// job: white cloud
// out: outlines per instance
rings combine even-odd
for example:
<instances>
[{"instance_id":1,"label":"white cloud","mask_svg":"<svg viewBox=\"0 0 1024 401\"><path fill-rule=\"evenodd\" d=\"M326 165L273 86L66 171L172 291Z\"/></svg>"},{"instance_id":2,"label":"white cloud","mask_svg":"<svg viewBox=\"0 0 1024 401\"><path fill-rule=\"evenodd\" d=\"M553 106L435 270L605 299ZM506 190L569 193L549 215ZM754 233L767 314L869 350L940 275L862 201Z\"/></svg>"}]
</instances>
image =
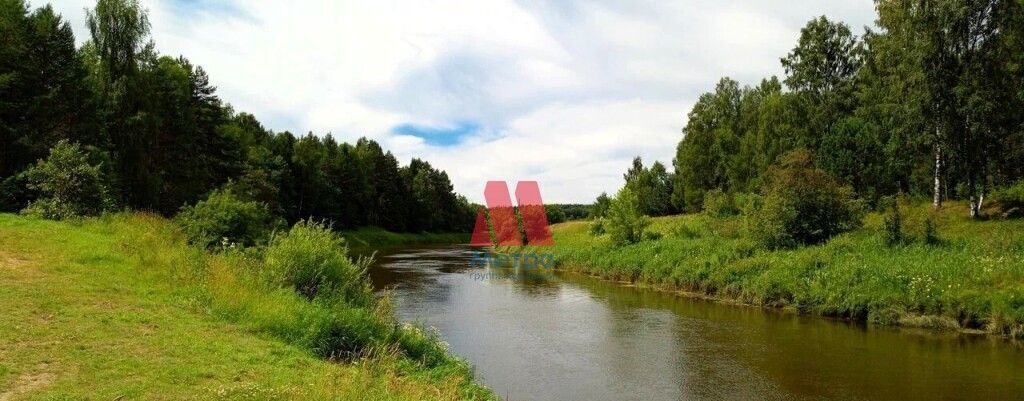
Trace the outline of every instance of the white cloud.
<instances>
[{"instance_id":1,"label":"white cloud","mask_svg":"<svg viewBox=\"0 0 1024 401\"><path fill-rule=\"evenodd\" d=\"M432 163L450 172L458 189L470 194L481 194L487 180L505 180L511 183L521 180L539 180L546 202L568 202L590 200L603 191L612 191L621 185L622 175L635 154L647 160L671 161L679 135L677 126L690 105L670 102L661 103L632 99L619 101L575 104L553 104L512 120L501 138L490 141L471 141L453 148L428 148L425 152Z\"/></svg>"},{"instance_id":2,"label":"white cloud","mask_svg":"<svg viewBox=\"0 0 1024 401\"><path fill-rule=\"evenodd\" d=\"M253 112L271 129L332 134L348 141L364 135L375 138L405 160L419 156L448 171L460 192L477 201L487 180L539 180L547 201L588 202L601 191L614 192L621 184L621 176L633 155L670 164L689 106L725 74L751 85L764 76L782 73L778 60L794 45L800 28L810 18L824 14L850 24L856 31L873 21L873 0L723 1L719 0L527 3L505 0L478 0L423 2L402 0L357 2L328 0L268 1L183 2L179 0L141 0L150 11L155 43L163 54L184 55L207 70L223 98L240 110ZM479 133L452 147L435 147L416 137L391 133L391 127L406 123L443 127L470 120L482 126ZM86 36L84 10L92 0L53 0L53 5L71 22L81 42ZM189 5L205 4L205 8L187 9Z\"/></svg>"}]
</instances>

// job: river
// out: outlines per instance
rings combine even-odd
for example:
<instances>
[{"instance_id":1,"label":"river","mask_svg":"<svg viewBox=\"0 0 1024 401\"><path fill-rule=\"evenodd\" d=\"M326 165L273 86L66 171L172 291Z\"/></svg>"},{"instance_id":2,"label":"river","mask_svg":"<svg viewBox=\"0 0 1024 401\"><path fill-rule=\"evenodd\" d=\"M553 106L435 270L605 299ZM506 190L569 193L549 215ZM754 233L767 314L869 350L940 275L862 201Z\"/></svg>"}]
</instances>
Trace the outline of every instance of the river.
<instances>
[{"instance_id":1,"label":"river","mask_svg":"<svg viewBox=\"0 0 1024 401\"><path fill-rule=\"evenodd\" d=\"M560 401L589 400L1024 400L1024 349L1008 341L990 337L890 328L881 328L756 308L723 304L567 274L519 274L470 268L470 248L461 245L408 249L382 254L370 272L375 288L392 288L400 320L435 326L454 353L472 362L481 381L507 400Z\"/></svg>"}]
</instances>

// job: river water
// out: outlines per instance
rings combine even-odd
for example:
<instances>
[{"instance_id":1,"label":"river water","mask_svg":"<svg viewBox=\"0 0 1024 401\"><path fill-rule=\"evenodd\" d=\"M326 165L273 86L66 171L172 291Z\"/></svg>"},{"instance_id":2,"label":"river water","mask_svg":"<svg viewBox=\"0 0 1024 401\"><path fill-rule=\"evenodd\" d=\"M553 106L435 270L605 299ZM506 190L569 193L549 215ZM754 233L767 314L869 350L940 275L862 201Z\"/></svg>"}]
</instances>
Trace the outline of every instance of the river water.
<instances>
[{"instance_id":1,"label":"river water","mask_svg":"<svg viewBox=\"0 0 1024 401\"><path fill-rule=\"evenodd\" d=\"M576 275L527 273L470 268L470 248L461 245L400 250L383 254L370 272L375 288L392 288L400 320L435 326L454 353L472 362L481 381L507 400L911 400L1024 400L1024 350L1019 345L990 337L873 327L749 307L729 305L615 284Z\"/></svg>"}]
</instances>

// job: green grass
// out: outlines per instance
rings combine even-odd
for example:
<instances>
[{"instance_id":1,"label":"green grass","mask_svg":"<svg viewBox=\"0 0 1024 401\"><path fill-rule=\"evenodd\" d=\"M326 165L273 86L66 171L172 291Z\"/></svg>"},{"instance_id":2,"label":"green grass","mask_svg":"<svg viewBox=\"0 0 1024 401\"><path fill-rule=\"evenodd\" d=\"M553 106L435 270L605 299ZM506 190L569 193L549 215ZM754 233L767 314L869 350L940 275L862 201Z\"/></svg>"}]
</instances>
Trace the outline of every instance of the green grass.
<instances>
[{"instance_id":1,"label":"green grass","mask_svg":"<svg viewBox=\"0 0 1024 401\"><path fill-rule=\"evenodd\" d=\"M367 253L371 251L403 246L430 244L445 244L468 243L470 239L469 233L398 233L375 227L366 227L353 230L342 231L341 234L345 239L349 247L360 253Z\"/></svg>"},{"instance_id":2,"label":"green grass","mask_svg":"<svg viewBox=\"0 0 1024 401\"><path fill-rule=\"evenodd\" d=\"M415 347L417 341L430 345L437 341L411 327L392 331L402 336L401 347L368 352L362 357L334 363L319 356L314 344L304 343L317 328L301 324L330 322L331 311L323 305L304 301L292 291L270 291L252 283L245 269L252 268L252 256L238 252L213 256L185 245L179 230L164 219L143 215L117 215L75 222L55 222L11 215L0 216L0 400L130 399L163 400L198 399L269 400L422 400L490 399L493 395L473 383L468 365L449 356L428 362L396 351ZM372 312L387 317L386 309Z\"/></svg>"},{"instance_id":3,"label":"green grass","mask_svg":"<svg viewBox=\"0 0 1024 401\"><path fill-rule=\"evenodd\" d=\"M650 230L663 234L662 238L614 248L606 236L595 237L589 234L589 224L580 221L554 226L555 245L552 249L562 269L671 290L679 290L729 301L790 309L803 313L842 317L871 323L982 331L1019 338L1024 337L1024 220L971 221L964 204L952 202L933 215L942 244L929 246L922 241L925 217L932 213L929 205L923 204L904 209L906 231L918 240L892 249L884 244L881 214L867 215L863 228L836 237L823 244L790 250L770 251L760 249L746 236L744 216L720 219L698 214L655 218Z\"/></svg>"}]
</instances>

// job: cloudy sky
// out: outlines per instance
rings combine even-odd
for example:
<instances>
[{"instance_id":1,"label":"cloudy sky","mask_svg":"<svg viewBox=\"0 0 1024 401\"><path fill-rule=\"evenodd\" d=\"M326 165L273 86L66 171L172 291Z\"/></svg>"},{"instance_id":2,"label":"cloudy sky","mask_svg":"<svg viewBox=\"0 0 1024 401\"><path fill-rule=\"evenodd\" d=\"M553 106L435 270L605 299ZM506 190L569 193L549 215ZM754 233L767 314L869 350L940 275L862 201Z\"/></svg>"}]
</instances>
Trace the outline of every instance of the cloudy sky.
<instances>
[{"instance_id":1,"label":"cloudy sky","mask_svg":"<svg viewBox=\"0 0 1024 401\"><path fill-rule=\"evenodd\" d=\"M168 55L184 55L207 70L221 97L238 110L252 112L273 131L312 132L351 141L363 135L378 140L404 163L413 157L423 158L448 172L459 192L479 202L486 180L538 180L546 202L589 202L602 191L614 192L622 185L622 175L634 155L670 164L690 107L700 94L709 90L722 75L753 85L764 76L783 74L778 59L789 51L806 21L821 14L849 23L857 33L874 22L873 0L841 0L529 1L481 0L452 1L224 0L140 0L149 11L157 50ZM87 36L84 11L94 0L50 0L73 25L80 43Z\"/></svg>"}]
</instances>

